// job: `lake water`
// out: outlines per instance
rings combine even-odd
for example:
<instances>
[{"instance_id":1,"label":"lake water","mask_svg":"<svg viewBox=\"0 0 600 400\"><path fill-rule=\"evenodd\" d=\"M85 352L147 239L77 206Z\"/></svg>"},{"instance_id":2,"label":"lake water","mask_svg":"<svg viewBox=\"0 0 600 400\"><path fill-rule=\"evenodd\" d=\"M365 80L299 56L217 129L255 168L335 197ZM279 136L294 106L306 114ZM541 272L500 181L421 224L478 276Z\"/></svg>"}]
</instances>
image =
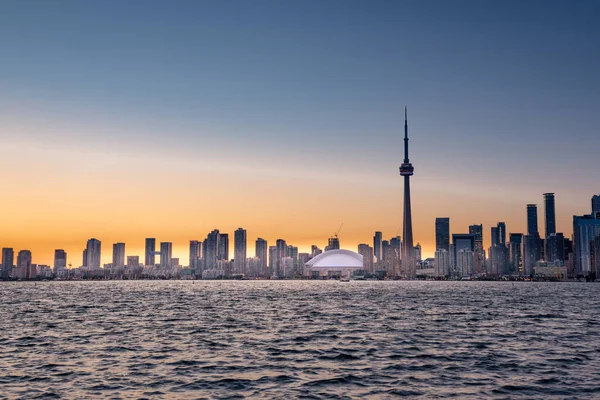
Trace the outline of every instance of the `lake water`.
<instances>
[{"instance_id":1,"label":"lake water","mask_svg":"<svg viewBox=\"0 0 600 400\"><path fill-rule=\"evenodd\" d=\"M468 282L284 281L116 281L108 282L84 282L0 283L0 398L211 398L390 398L398 396L422 396L426 398L600 398L600 284L584 283Z\"/></svg>"}]
</instances>

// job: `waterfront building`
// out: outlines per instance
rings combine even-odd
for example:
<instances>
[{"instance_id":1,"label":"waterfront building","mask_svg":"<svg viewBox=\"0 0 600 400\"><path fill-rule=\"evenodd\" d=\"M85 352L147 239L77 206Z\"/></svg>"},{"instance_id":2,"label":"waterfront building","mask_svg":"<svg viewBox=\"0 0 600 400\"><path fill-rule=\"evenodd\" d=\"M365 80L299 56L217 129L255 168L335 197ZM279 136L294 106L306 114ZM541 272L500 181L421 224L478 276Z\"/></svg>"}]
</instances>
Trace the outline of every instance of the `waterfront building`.
<instances>
[{"instance_id":1,"label":"waterfront building","mask_svg":"<svg viewBox=\"0 0 600 400\"><path fill-rule=\"evenodd\" d=\"M536 233L525 235L523 237L523 269L522 274L526 277L532 276L534 272L535 263L540 260L541 252L541 243L539 235Z\"/></svg>"},{"instance_id":2,"label":"waterfront building","mask_svg":"<svg viewBox=\"0 0 600 400\"><path fill-rule=\"evenodd\" d=\"M556 227L555 204L555 200L554 193L544 193L543 196L544 196L545 224L545 238L547 238L551 235L556 233Z\"/></svg>"},{"instance_id":3,"label":"waterfront building","mask_svg":"<svg viewBox=\"0 0 600 400\"><path fill-rule=\"evenodd\" d=\"M537 204L527 204L527 235L539 235L538 227L537 208Z\"/></svg>"},{"instance_id":4,"label":"waterfront building","mask_svg":"<svg viewBox=\"0 0 600 400\"><path fill-rule=\"evenodd\" d=\"M170 269L172 266L172 243L170 242L161 242L160 245L160 267L163 269Z\"/></svg>"},{"instance_id":5,"label":"waterfront building","mask_svg":"<svg viewBox=\"0 0 600 400\"><path fill-rule=\"evenodd\" d=\"M32 256L30 250L20 250L17 257L16 274L16 278L21 279L31 279L35 278L37 274L37 270L35 264L32 265Z\"/></svg>"},{"instance_id":6,"label":"waterfront building","mask_svg":"<svg viewBox=\"0 0 600 400\"><path fill-rule=\"evenodd\" d=\"M595 238L600 235L600 219L598 215L590 214L591 215L573 216L573 242L574 264L574 271L576 275L589 276L594 270L592 263L592 255Z\"/></svg>"},{"instance_id":7,"label":"waterfront building","mask_svg":"<svg viewBox=\"0 0 600 400\"><path fill-rule=\"evenodd\" d=\"M595 214L600 212L600 195L594 195L591 200L592 206L592 214L596 215ZM600 219L600 217L595 217L598 219Z\"/></svg>"},{"instance_id":8,"label":"waterfront building","mask_svg":"<svg viewBox=\"0 0 600 400\"><path fill-rule=\"evenodd\" d=\"M374 253L373 248L366 244L358 244L358 252L363 258L363 269L370 273L374 273L374 261L373 263Z\"/></svg>"},{"instance_id":9,"label":"waterfront building","mask_svg":"<svg viewBox=\"0 0 600 400\"><path fill-rule=\"evenodd\" d=\"M123 269L125 265L125 243L117 243L113 244L113 251L112 268L115 269Z\"/></svg>"},{"instance_id":10,"label":"waterfront building","mask_svg":"<svg viewBox=\"0 0 600 400\"><path fill-rule=\"evenodd\" d=\"M473 273L473 269L474 251L466 248L463 248L457 252L457 257L456 272L458 278L466 277L470 277Z\"/></svg>"},{"instance_id":11,"label":"waterfront building","mask_svg":"<svg viewBox=\"0 0 600 400\"><path fill-rule=\"evenodd\" d=\"M282 262L283 258L287 256L287 244L285 240L281 239L276 239L276 257L274 267L274 273L276 278L281 278L283 273L283 267Z\"/></svg>"},{"instance_id":12,"label":"waterfront building","mask_svg":"<svg viewBox=\"0 0 600 400\"><path fill-rule=\"evenodd\" d=\"M14 258L14 250L11 248L2 248L2 260L1 277L3 280L7 280L11 278L13 274Z\"/></svg>"},{"instance_id":13,"label":"waterfront building","mask_svg":"<svg viewBox=\"0 0 600 400\"><path fill-rule=\"evenodd\" d=\"M450 252L444 249L438 249L435 253L435 277L444 277L449 275L450 267Z\"/></svg>"},{"instance_id":14,"label":"waterfront building","mask_svg":"<svg viewBox=\"0 0 600 400\"><path fill-rule=\"evenodd\" d=\"M509 259L508 263L511 269L511 274L519 274L520 270L522 255L522 251L523 233L510 233L509 238Z\"/></svg>"},{"instance_id":15,"label":"waterfront building","mask_svg":"<svg viewBox=\"0 0 600 400\"><path fill-rule=\"evenodd\" d=\"M416 277L416 261L414 257L414 250L412 224L411 200L410 195L410 178L414 173L414 169L409 160L409 148L408 144L409 140L408 135L407 110L405 107L405 125L404 148L404 159L402 164L400 167L400 174L404 179L404 197L403 220L403 236L404 242L402 258L402 271L407 277L412 278Z\"/></svg>"},{"instance_id":16,"label":"waterfront building","mask_svg":"<svg viewBox=\"0 0 600 400\"><path fill-rule=\"evenodd\" d=\"M445 249L443 250L449 251L450 241L450 217L438 217L435 221L436 250L441 249Z\"/></svg>"},{"instance_id":17,"label":"waterfront building","mask_svg":"<svg viewBox=\"0 0 600 400\"><path fill-rule=\"evenodd\" d=\"M140 262L139 260L139 256L127 256L127 266L128 268L139 267Z\"/></svg>"},{"instance_id":18,"label":"waterfront building","mask_svg":"<svg viewBox=\"0 0 600 400\"><path fill-rule=\"evenodd\" d=\"M145 256L144 265L149 266L154 266L155 264L156 243L156 239L154 238L146 238L145 241Z\"/></svg>"},{"instance_id":19,"label":"waterfront building","mask_svg":"<svg viewBox=\"0 0 600 400\"><path fill-rule=\"evenodd\" d=\"M88 270L96 270L100 269L101 263L101 242L94 238L92 238L87 241L86 252L86 266Z\"/></svg>"},{"instance_id":20,"label":"waterfront building","mask_svg":"<svg viewBox=\"0 0 600 400\"><path fill-rule=\"evenodd\" d=\"M314 257L322 253L322 251L318 246L314 245L312 245L311 248L311 256Z\"/></svg>"},{"instance_id":21,"label":"waterfront building","mask_svg":"<svg viewBox=\"0 0 600 400\"><path fill-rule=\"evenodd\" d=\"M336 249L324 252L308 261L305 265L304 272L306 276L319 277L350 277L358 271L362 271L364 263L362 255L348 250L340 249Z\"/></svg>"},{"instance_id":22,"label":"waterfront building","mask_svg":"<svg viewBox=\"0 0 600 400\"><path fill-rule=\"evenodd\" d=\"M268 250L267 241L261 238L257 238L255 244L255 257L259 259L260 263L259 270L260 272L258 276L261 276L266 273L267 269L268 254Z\"/></svg>"},{"instance_id":23,"label":"waterfront building","mask_svg":"<svg viewBox=\"0 0 600 400\"><path fill-rule=\"evenodd\" d=\"M247 274L246 257L247 259L247 235L246 230L242 228L238 228L234 233L234 272L238 274Z\"/></svg>"},{"instance_id":24,"label":"waterfront building","mask_svg":"<svg viewBox=\"0 0 600 400\"><path fill-rule=\"evenodd\" d=\"M545 261L550 262L559 262L564 264L565 259L564 248L565 246L564 241L565 239L563 233L552 233L546 238L545 243Z\"/></svg>"},{"instance_id":25,"label":"waterfront building","mask_svg":"<svg viewBox=\"0 0 600 400\"><path fill-rule=\"evenodd\" d=\"M66 267L67 255L64 249L56 249L54 253L54 274L57 275L62 274L60 273L66 269Z\"/></svg>"},{"instance_id":26,"label":"waterfront building","mask_svg":"<svg viewBox=\"0 0 600 400\"><path fill-rule=\"evenodd\" d=\"M277 263L277 246L269 246L269 276L275 276L275 274Z\"/></svg>"},{"instance_id":27,"label":"waterfront building","mask_svg":"<svg viewBox=\"0 0 600 400\"><path fill-rule=\"evenodd\" d=\"M374 254L376 258L376 262L380 262L382 259L382 232L376 231L374 236L373 239L373 244Z\"/></svg>"},{"instance_id":28,"label":"waterfront building","mask_svg":"<svg viewBox=\"0 0 600 400\"><path fill-rule=\"evenodd\" d=\"M200 262L202 253L201 248L202 250L202 242L197 240L190 240L189 253L189 266L193 273L200 277L201 273Z\"/></svg>"},{"instance_id":29,"label":"waterfront building","mask_svg":"<svg viewBox=\"0 0 600 400\"><path fill-rule=\"evenodd\" d=\"M225 260L229 261L229 239L228 234L224 233L220 233L219 236L218 259L221 260Z\"/></svg>"},{"instance_id":30,"label":"waterfront building","mask_svg":"<svg viewBox=\"0 0 600 400\"><path fill-rule=\"evenodd\" d=\"M480 225L470 225L469 228L469 234L470 234L474 236L474 251L477 253L483 254L484 252L483 241L483 228L482 224L478 224Z\"/></svg>"}]
</instances>

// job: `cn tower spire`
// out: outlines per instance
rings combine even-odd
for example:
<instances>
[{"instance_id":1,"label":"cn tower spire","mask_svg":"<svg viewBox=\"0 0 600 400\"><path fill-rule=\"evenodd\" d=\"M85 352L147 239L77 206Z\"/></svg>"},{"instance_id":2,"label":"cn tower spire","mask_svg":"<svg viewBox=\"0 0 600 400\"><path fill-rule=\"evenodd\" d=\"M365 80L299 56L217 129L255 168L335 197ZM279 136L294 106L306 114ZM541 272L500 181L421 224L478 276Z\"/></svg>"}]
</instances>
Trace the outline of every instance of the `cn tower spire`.
<instances>
[{"instance_id":1,"label":"cn tower spire","mask_svg":"<svg viewBox=\"0 0 600 400\"><path fill-rule=\"evenodd\" d=\"M408 149L408 134L407 109L405 106L405 124L404 147L404 159L400 169L400 175L404 177L404 197L403 220L403 231L402 262L402 274L409 278L416 278L416 261L414 255L412 224L411 202L410 195L410 177L414 174L414 169L409 160Z\"/></svg>"}]
</instances>

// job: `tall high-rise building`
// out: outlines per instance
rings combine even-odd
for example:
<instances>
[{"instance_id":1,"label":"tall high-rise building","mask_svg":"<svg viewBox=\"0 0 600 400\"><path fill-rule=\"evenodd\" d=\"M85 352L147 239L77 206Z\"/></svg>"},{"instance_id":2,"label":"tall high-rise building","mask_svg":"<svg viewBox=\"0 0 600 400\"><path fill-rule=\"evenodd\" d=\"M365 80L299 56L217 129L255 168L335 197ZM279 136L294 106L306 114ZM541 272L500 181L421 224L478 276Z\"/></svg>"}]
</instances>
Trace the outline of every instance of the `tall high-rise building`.
<instances>
[{"instance_id":1,"label":"tall high-rise building","mask_svg":"<svg viewBox=\"0 0 600 400\"><path fill-rule=\"evenodd\" d=\"M85 269L87 269L87 264L88 260L87 253L87 249L84 249L82 253L82 267Z\"/></svg>"},{"instance_id":2,"label":"tall high-rise building","mask_svg":"<svg viewBox=\"0 0 600 400\"><path fill-rule=\"evenodd\" d=\"M378 262L382 260L382 253L381 249L382 243L382 232L376 231L374 236L373 239L373 244L374 254Z\"/></svg>"},{"instance_id":3,"label":"tall high-rise building","mask_svg":"<svg viewBox=\"0 0 600 400\"><path fill-rule=\"evenodd\" d=\"M199 270L199 262L201 257L201 253L202 243L197 240L190 240L189 255L189 265L190 269L197 273L202 273Z\"/></svg>"},{"instance_id":4,"label":"tall high-rise building","mask_svg":"<svg viewBox=\"0 0 600 400\"><path fill-rule=\"evenodd\" d=\"M449 251L444 249L438 249L435 253L435 267L434 271L436 277L444 277L449 275L450 267L450 258Z\"/></svg>"},{"instance_id":5,"label":"tall high-rise building","mask_svg":"<svg viewBox=\"0 0 600 400\"><path fill-rule=\"evenodd\" d=\"M403 221L403 238L404 242L402 260L402 268L404 273L411 278L416 277L416 262L414 258L414 250L412 224L412 219L410 193L410 177L414 174L414 169L409 160L408 134L407 111L405 107L405 125L404 148L404 159L400 169L400 174L404 179L404 198Z\"/></svg>"},{"instance_id":6,"label":"tall high-rise building","mask_svg":"<svg viewBox=\"0 0 600 400\"><path fill-rule=\"evenodd\" d=\"M290 245L288 245L287 248L287 257L291 258L292 260L293 269L292 274L294 275L298 275L302 272L300 270L299 272L298 261L298 247Z\"/></svg>"},{"instance_id":7,"label":"tall high-rise building","mask_svg":"<svg viewBox=\"0 0 600 400\"><path fill-rule=\"evenodd\" d=\"M555 205L555 200L554 193L544 193L543 196L544 196L545 224L545 239L551 235L556 233L556 228Z\"/></svg>"},{"instance_id":8,"label":"tall high-rise building","mask_svg":"<svg viewBox=\"0 0 600 400\"><path fill-rule=\"evenodd\" d=\"M373 261L374 253L373 248L366 244L359 244L358 247L358 253L362 255L363 257L363 269L371 274L374 270L374 265Z\"/></svg>"},{"instance_id":9,"label":"tall high-rise building","mask_svg":"<svg viewBox=\"0 0 600 400\"><path fill-rule=\"evenodd\" d=\"M146 238L145 241L145 257L144 261L146 266L154 266L155 264L156 243L156 239L154 238Z\"/></svg>"},{"instance_id":10,"label":"tall high-rise building","mask_svg":"<svg viewBox=\"0 0 600 400\"><path fill-rule=\"evenodd\" d=\"M401 258L401 240L400 236L396 236L396 237L391 238L389 242L394 252L394 255L396 260L400 260Z\"/></svg>"},{"instance_id":11,"label":"tall high-rise building","mask_svg":"<svg viewBox=\"0 0 600 400\"><path fill-rule=\"evenodd\" d=\"M228 261L229 259L229 239L228 234L224 233L219 233L219 237L218 260L224 260Z\"/></svg>"},{"instance_id":12,"label":"tall high-rise building","mask_svg":"<svg viewBox=\"0 0 600 400\"><path fill-rule=\"evenodd\" d=\"M113 268L119 269L123 269L125 265L125 243L116 243L114 244L113 245L113 259L112 264Z\"/></svg>"},{"instance_id":13,"label":"tall high-rise building","mask_svg":"<svg viewBox=\"0 0 600 400\"><path fill-rule=\"evenodd\" d=\"M336 236L332 237L331 236L328 240L328 244L325 249L325 251L333 250L336 249L340 249L340 245L339 238Z\"/></svg>"},{"instance_id":14,"label":"tall high-rise building","mask_svg":"<svg viewBox=\"0 0 600 400\"><path fill-rule=\"evenodd\" d=\"M574 264L575 274L587 276L593 272L592 260L593 244L596 237L600 235L600 218L595 214L590 214L592 215L573 216L573 242Z\"/></svg>"},{"instance_id":15,"label":"tall high-rise building","mask_svg":"<svg viewBox=\"0 0 600 400\"><path fill-rule=\"evenodd\" d=\"M528 204L527 207L527 234L530 235L535 235L535 234L539 235L538 227L537 206L536 204Z\"/></svg>"},{"instance_id":16,"label":"tall high-rise building","mask_svg":"<svg viewBox=\"0 0 600 400\"><path fill-rule=\"evenodd\" d=\"M203 263L204 269L215 269L217 265L217 261L219 258L220 238L220 234L219 230L215 229L207 235L207 237L203 243Z\"/></svg>"},{"instance_id":17,"label":"tall high-rise building","mask_svg":"<svg viewBox=\"0 0 600 400\"><path fill-rule=\"evenodd\" d=\"M522 253L522 249L523 233L510 233L509 238L509 260L508 264L510 265L512 274L518 274L521 263Z\"/></svg>"},{"instance_id":18,"label":"tall high-rise building","mask_svg":"<svg viewBox=\"0 0 600 400\"><path fill-rule=\"evenodd\" d=\"M171 268L172 266L172 243L170 242L161 242L160 245L160 264L161 268Z\"/></svg>"},{"instance_id":19,"label":"tall high-rise building","mask_svg":"<svg viewBox=\"0 0 600 400\"><path fill-rule=\"evenodd\" d=\"M94 238L92 238L87 241L86 251L87 263L86 265L88 270L95 270L100 269L101 263L101 242Z\"/></svg>"},{"instance_id":20,"label":"tall high-rise building","mask_svg":"<svg viewBox=\"0 0 600 400\"><path fill-rule=\"evenodd\" d=\"M247 244L246 229L238 228L234 233L234 272L242 274L247 274L247 268L246 264L247 254Z\"/></svg>"},{"instance_id":21,"label":"tall high-rise building","mask_svg":"<svg viewBox=\"0 0 600 400\"><path fill-rule=\"evenodd\" d=\"M505 222L498 222L497 226L498 232L499 244L503 246L507 245L506 244L506 226Z\"/></svg>"},{"instance_id":22,"label":"tall high-rise building","mask_svg":"<svg viewBox=\"0 0 600 400\"><path fill-rule=\"evenodd\" d=\"M18 254L17 259L17 263L16 267L17 273L17 278L22 279L32 279L36 277L36 268L32 266L32 256L30 250L21 250Z\"/></svg>"},{"instance_id":23,"label":"tall high-rise building","mask_svg":"<svg viewBox=\"0 0 600 400\"><path fill-rule=\"evenodd\" d=\"M451 267L457 268L458 253L462 250L468 250L474 253L475 245L475 236L471 234L452 234L452 246L453 253L451 257L454 263Z\"/></svg>"},{"instance_id":24,"label":"tall high-rise building","mask_svg":"<svg viewBox=\"0 0 600 400\"><path fill-rule=\"evenodd\" d=\"M314 257L322 253L322 250L317 246L316 245L312 245L311 248L311 257Z\"/></svg>"},{"instance_id":25,"label":"tall high-rise building","mask_svg":"<svg viewBox=\"0 0 600 400\"><path fill-rule=\"evenodd\" d=\"M54 273L57 274L61 272L62 270L66 269L67 254L66 254L65 250L61 249L56 249L54 255Z\"/></svg>"},{"instance_id":26,"label":"tall high-rise building","mask_svg":"<svg viewBox=\"0 0 600 400\"><path fill-rule=\"evenodd\" d=\"M2 248L2 262L1 277L4 281L11 278L14 262L14 250L11 248Z\"/></svg>"},{"instance_id":27,"label":"tall high-rise building","mask_svg":"<svg viewBox=\"0 0 600 400\"><path fill-rule=\"evenodd\" d=\"M600 212L600 195L594 195L591 200L592 208L592 214L596 214L596 213Z\"/></svg>"},{"instance_id":28,"label":"tall high-rise building","mask_svg":"<svg viewBox=\"0 0 600 400\"><path fill-rule=\"evenodd\" d=\"M499 233L497 225L496 227L491 227L491 248L495 247L496 246L500 243L500 238Z\"/></svg>"},{"instance_id":29,"label":"tall high-rise building","mask_svg":"<svg viewBox=\"0 0 600 400\"><path fill-rule=\"evenodd\" d=\"M450 217L438 217L435 221L436 248L436 250L442 249L448 251L449 251L450 239Z\"/></svg>"},{"instance_id":30,"label":"tall high-rise building","mask_svg":"<svg viewBox=\"0 0 600 400\"><path fill-rule=\"evenodd\" d=\"M259 268L261 275L266 271L268 258L268 250L267 241L261 238L257 238L255 244L255 257L259 259Z\"/></svg>"},{"instance_id":31,"label":"tall high-rise building","mask_svg":"<svg viewBox=\"0 0 600 400\"><path fill-rule=\"evenodd\" d=\"M475 240L474 245L475 246L474 251L479 254L483 254L483 228L482 224L478 224L480 225L470 225L469 228L469 234L473 235Z\"/></svg>"},{"instance_id":32,"label":"tall high-rise building","mask_svg":"<svg viewBox=\"0 0 600 400\"><path fill-rule=\"evenodd\" d=\"M523 253L522 260L523 270L522 272L523 276L529 276L533 275L534 271L535 263L540 260L541 256L541 241L538 233L535 232L530 234L523 236Z\"/></svg>"},{"instance_id":33,"label":"tall high-rise building","mask_svg":"<svg viewBox=\"0 0 600 400\"><path fill-rule=\"evenodd\" d=\"M565 260L564 248L565 246L564 241L564 237L563 233L552 233L546 238L545 243L545 261L554 263L559 262L563 265Z\"/></svg>"},{"instance_id":34,"label":"tall high-rise building","mask_svg":"<svg viewBox=\"0 0 600 400\"><path fill-rule=\"evenodd\" d=\"M274 277L276 276L277 262L277 257L278 259L277 252L277 246L270 246L268 247L269 257L269 274Z\"/></svg>"},{"instance_id":35,"label":"tall high-rise building","mask_svg":"<svg viewBox=\"0 0 600 400\"><path fill-rule=\"evenodd\" d=\"M281 239L276 239L276 257L274 265L275 269L274 271L275 277L279 278L283 278L283 266L282 261L287 255L287 244L285 240Z\"/></svg>"}]
</instances>

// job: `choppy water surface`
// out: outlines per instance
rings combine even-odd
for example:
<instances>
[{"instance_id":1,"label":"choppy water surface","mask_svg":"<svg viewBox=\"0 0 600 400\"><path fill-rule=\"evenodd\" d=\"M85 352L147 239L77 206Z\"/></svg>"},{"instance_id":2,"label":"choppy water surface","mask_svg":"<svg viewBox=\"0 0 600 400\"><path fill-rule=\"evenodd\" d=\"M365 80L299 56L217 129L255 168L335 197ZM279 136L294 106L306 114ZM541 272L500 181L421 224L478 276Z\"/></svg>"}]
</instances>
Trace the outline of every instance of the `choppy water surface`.
<instances>
[{"instance_id":1,"label":"choppy water surface","mask_svg":"<svg viewBox=\"0 0 600 400\"><path fill-rule=\"evenodd\" d=\"M387 398L397 396L497 398L600 398L600 284L553 283L433 282L353 282L251 281L224 282L127 281L117 282L0 283L0 397L127 398Z\"/></svg>"}]
</instances>

